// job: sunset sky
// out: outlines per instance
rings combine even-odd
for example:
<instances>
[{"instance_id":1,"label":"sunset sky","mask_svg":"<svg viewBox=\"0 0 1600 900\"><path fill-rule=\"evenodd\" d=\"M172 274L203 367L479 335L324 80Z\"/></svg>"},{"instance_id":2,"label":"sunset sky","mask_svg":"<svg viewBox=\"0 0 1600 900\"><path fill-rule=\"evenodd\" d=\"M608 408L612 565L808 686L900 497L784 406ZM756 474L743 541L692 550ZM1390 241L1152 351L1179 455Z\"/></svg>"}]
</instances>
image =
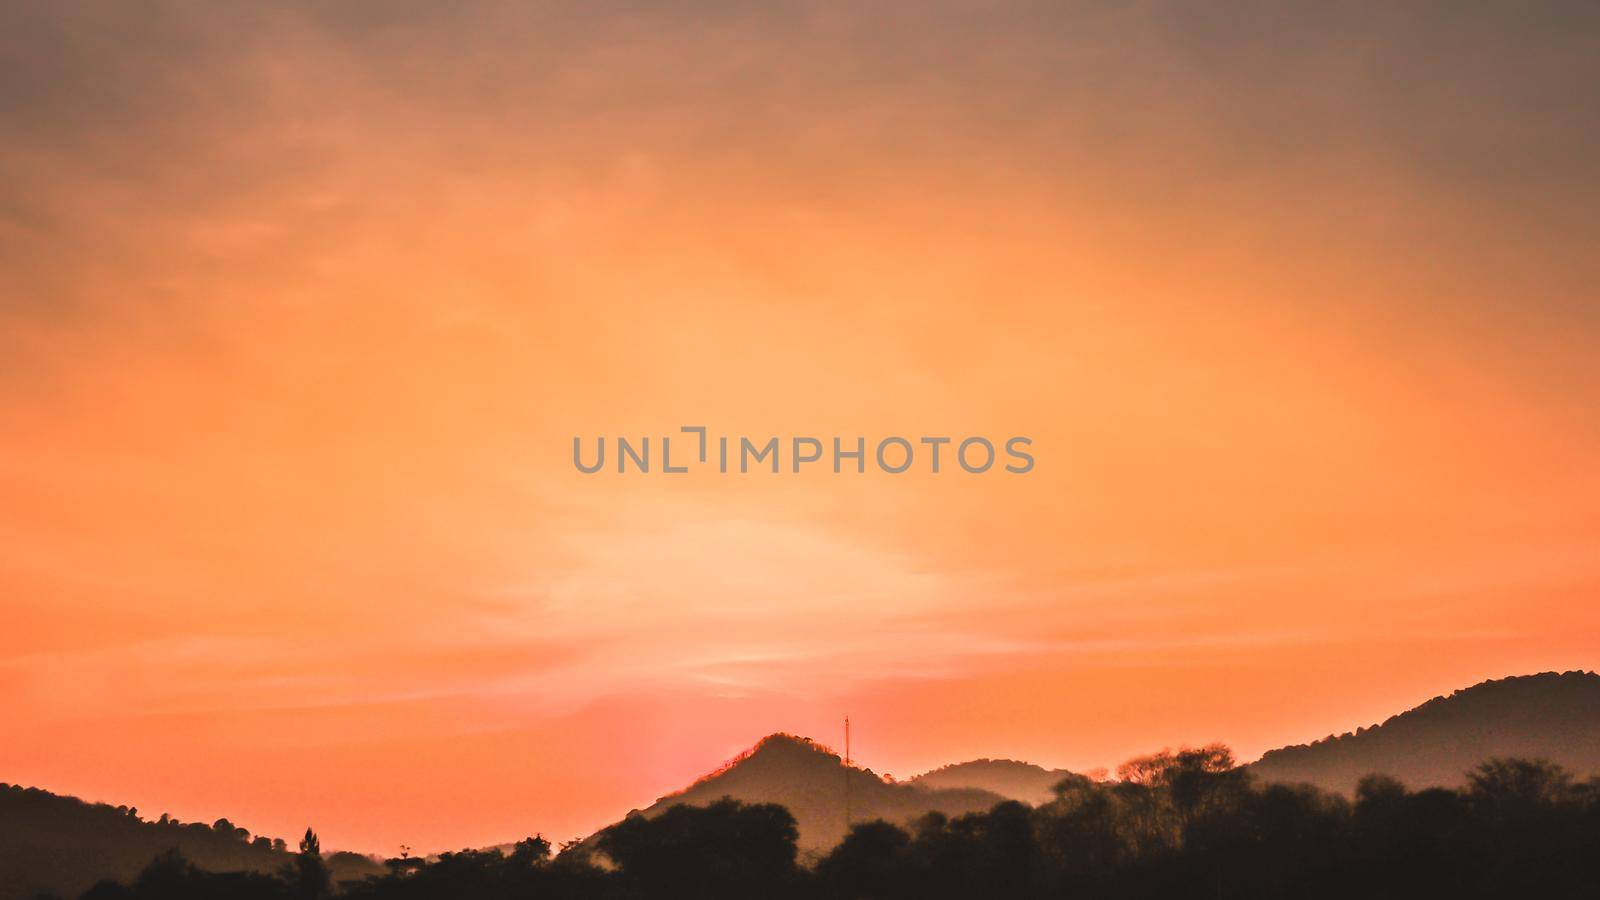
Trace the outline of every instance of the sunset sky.
<instances>
[{"instance_id":1,"label":"sunset sky","mask_svg":"<svg viewBox=\"0 0 1600 900\"><path fill-rule=\"evenodd\" d=\"M1226 741L1242 756L1360 726L1485 677L1600 666L1600 8L1590 3L689 4L0 2L0 780L289 837L315 824L326 846L386 853L582 835L686 783L773 730L838 742L848 712L859 763L899 776L982 755L1088 770L1178 743ZM673 435L685 424L729 435L1032 437L1032 473L783 474L582 475L572 467L572 437Z\"/></svg>"}]
</instances>

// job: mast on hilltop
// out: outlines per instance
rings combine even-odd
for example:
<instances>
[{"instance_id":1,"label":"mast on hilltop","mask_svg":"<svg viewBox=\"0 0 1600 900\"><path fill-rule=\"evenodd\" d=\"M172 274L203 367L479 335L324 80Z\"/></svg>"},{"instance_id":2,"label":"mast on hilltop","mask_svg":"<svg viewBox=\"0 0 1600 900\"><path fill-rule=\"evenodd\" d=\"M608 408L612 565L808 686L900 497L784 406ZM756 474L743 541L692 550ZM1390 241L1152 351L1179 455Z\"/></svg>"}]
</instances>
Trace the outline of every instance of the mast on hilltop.
<instances>
[{"instance_id":1,"label":"mast on hilltop","mask_svg":"<svg viewBox=\"0 0 1600 900\"><path fill-rule=\"evenodd\" d=\"M846 715L844 719L845 739L845 750L842 769L844 780L844 831L847 836L850 829L852 816L851 803L851 788L850 769L852 764L850 753L850 719Z\"/></svg>"}]
</instances>

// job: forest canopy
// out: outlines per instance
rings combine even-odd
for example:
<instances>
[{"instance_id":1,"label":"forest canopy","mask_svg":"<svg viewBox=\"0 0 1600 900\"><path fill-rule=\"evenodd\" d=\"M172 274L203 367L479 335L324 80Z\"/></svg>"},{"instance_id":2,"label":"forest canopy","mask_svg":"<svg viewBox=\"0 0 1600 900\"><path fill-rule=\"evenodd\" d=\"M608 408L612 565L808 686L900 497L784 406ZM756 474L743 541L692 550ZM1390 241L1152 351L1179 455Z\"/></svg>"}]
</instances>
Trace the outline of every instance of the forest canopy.
<instances>
[{"instance_id":1,"label":"forest canopy","mask_svg":"<svg viewBox=\"0 0 1600 900\"><path fill-rule=\"evenodd\" d=\"M1600 777L1581 782L1559 766L1540 760L1495 757L1473 769L1462 788L1412 791L1395 779L1375 774L1363 779L1351 799L1306 785L1261 784L1220 745L1147 756L1121 766L1114 781L1070 775L1038 807L1007 800L987 811L951 817L936 812L904 824L876 821L855 823L843 841L819 858L801 858L794 819L783 806L726 799L703 806L679 805L651 818L637 814L557 853L543 837L528 838L510 849L450 852L433 859L391 858L385 873L337 885L330 876L315 835L308 830L293 861L275 874L207 873L172 852L155 859L131 884L101 883L84 895L85 900L149 898L416 898L845 898L1070 897L1125 898L1577 897L1600 892Z\"/></svg>"}]
</instances>

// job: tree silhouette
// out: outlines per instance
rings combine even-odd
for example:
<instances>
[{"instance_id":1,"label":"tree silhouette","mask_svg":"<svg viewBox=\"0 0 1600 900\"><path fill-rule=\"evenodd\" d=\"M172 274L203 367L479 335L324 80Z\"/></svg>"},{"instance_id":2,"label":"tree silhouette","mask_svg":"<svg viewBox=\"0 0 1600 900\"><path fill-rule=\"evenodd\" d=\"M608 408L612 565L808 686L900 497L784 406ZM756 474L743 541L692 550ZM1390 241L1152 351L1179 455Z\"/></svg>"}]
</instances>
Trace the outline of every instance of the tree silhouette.
<instances>
[{"instance_id":1,"label":"tree silhouette","mask_svg":"<svg viewBox=\"0 0 1600 900\"><path fill-rule=\"evenodd\" d=\"M1255 784L1216 746L1144 756L1121 767L1123 779L1107 782L1072 775L1056 785L1053 799L1034 808L1010 800L985 811L952 817L933 812L906 826L880 821L859 823L811 869L797 864L795 819L781 806L721 800L702 807L679 804L653 817L636 813L588 841L565 843L559 856L541 835L510 847L392 860L389 873L343 888L347 900L525 900L624 900L818 897L842 900L940 900L972 897L1238 900L1450 897L1477 900L1600 897L1600 778L1580 783L1558 766L1538 760L1490 759L1467 774L1464 788L1412 791L1394 778L1374 774L1359 781L1352 800L1308 785ZM327 897L333 892L317 835L309 828L292 863L277 878L251 873L215 874L201 870L176 851L161 854L127 885L100 883L83 896L92 900L296 900ZM122 822L127 816L107 807L107 815Z\"/></svg>"},{"instance_id":2,"label":"tree silhouette","mask_svg":"<svg viewBox=\"0 0 1600 900\"><path fill-rule=\"evenodd\" d=\"M599 849L617 865L626 888L645 895L720 898L787 895L796 889L800 874L796 864L797 829L793 816L783 807L771 804L745 804L726 798L706 807L674 806L654 819L635 814L600 834Z\"/></svg>"},{"instance_id":3,"label":"tree silhouette","mask_svg":"<svg viewBox=\"0 0 1600 900\"><path fill-rule=\"evenodd\" d=\"M816 875L831 896L902 897L911 886L906 883L907 853L911 840L909 834L901 828L880 820L855 825L840 844L817 865Z\"/></svg>"},{"instance_id":4,"label":"tree silhouette","mask_svg":"<svg viewBox=\"0 0 1600 900\"><path fill-rule=\"evenodd\" d=\"M312 828L308 827L299 845L299 852L285 873L293 896L307 900L325 897L331 893L332 883L331 873L321 854L320 841Z\"/></svg>"}]
</instances>

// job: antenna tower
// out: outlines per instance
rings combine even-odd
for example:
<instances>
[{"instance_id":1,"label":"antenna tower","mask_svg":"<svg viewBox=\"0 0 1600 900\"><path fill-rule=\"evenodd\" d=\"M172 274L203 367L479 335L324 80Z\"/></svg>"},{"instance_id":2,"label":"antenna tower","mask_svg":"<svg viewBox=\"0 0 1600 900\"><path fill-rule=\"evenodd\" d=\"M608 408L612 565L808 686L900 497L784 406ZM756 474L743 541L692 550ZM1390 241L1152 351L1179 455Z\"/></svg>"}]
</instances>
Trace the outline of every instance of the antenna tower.
<instances>
[{"instance_id":1,"label":"antenna tower","mask_svg":"<svg viewBox=\"0 0 1600 900\"><path fill-rule=\"evenodd\" d=\"M844 780L844 824L845 834L849 832L852 820L850 770L851 765L850 742L850 722L847 715L844 719L845 739L845 751L842 769Z\"/></svg>"}]
</instances>

